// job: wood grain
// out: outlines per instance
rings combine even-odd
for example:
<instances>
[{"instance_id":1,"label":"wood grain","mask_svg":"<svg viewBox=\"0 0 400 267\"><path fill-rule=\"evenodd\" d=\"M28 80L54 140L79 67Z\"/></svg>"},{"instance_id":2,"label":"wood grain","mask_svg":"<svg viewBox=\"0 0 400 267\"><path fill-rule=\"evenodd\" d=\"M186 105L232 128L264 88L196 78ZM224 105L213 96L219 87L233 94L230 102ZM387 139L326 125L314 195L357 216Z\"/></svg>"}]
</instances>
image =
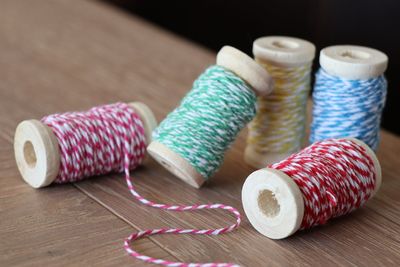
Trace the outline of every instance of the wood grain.
<instances>
[{"instance_id":1,"label":"wood grain","mask_svg":"<svg viewBox=\"0 0 400 267\"><path fill-rule=\"evenodd\" d=\"M38 53L38 49L51 50L34 41L41 33L33 31L30 41L25 39L24 29L18 28L24 21L18 21L17 17L31 18L33 20L47 15L35 13L35 8L31 7L32 13L25 9L29 2L19 1L2 1L0 35L0 68L2 75L0 86L0 218L0 266L46 266L63 265L68 266L85 265L118 266L124 265L143 266L142 262L134 261L128 256L123 248L123 241L132 231L138 231L72 185L53 186L39 190L32 189L23 182L16 168L12 145L15 128L19 121L30 118L40 118L44 115L61 110L69 110L69 105L79 108L87 108L95 104L90 101L108 102L107 96L99 92L100 98L94 100L92 95L97 93L98 88L86 84L83 80L75 79L63 68L62 62L52 61ZM133 245L142 252L171 260L177 260L149 239L143 239ZM48 1L47 6L50 14L54 11L52 19L56 19L58 12L63 13L63 3ZM36 10L44 8L40 4ZM41 28L46 32L46 27Z\"/></svg>"},{"instance_id":2,"label":"wood grain","mask_svg":"<svg viewBox=\"0 0 400 267\"><path fill-rule=\"evenodd\" d=\"M101 2L57 0L23 1L3 0L0 12L0 79L0 213L0 265L72 265L81 264L109 266L134 264L140 267L142 263L129 258L121 248L121 242L131 230L157 227L215 227L232 223L233 217L221 212L175 213L150 209L132 200L121 175L110 175L90 179L73 185L51 186L42 190L33 190L23 183L17 172L11 148L13 131L19 121L57 112L86 109L95 105L120 101L141 101L149 105L160 120L173 108L190 88L193 81L207 66L215 62L215 54L139 19L128 15ZM400 189L399 170L400 138L383 131L381 146L378 154L383 170L383 185L378 195L363 208L349 216L334 220L327 225L301 232L285 240L273 241L257 233L245 219L241 228L233 233L217 237L170 236L156 236L133 244L139 250L152 256L189 261L223 261L236 262L246 266L335 265L375 265L396 266L400 264ZM184 204L219 202L241 208L240 193L243 182L252 169L244 164L242 158L246 131L243 131L226 157L223 167L201 190L192 189L150 160L133 174L138 190L153 201Z\"/></svg>"},{"instance_id":3,"label":"wood grain","mask_svg":"<svg viewBox=\"0 0 400 267\"><path fill-rule=\"evenodd\" d=\"M0 266L44 266L67 265L71 266L84 264L91 265L116 266L132 264L137 267L143 264L136 262L132 262L123 249L123 240L133 231L138 230L131 227L92 199L78 190L72 185L53 186L39 190L35 190L23 183L17 171L14 161L9 155L13 154L12 147L9 141L1 136L0 141L1 150L0 167ZM158 256L173 259L169 254L149 240L142 240L135 245L139 249Z\"/></svg>"}]
</instances>

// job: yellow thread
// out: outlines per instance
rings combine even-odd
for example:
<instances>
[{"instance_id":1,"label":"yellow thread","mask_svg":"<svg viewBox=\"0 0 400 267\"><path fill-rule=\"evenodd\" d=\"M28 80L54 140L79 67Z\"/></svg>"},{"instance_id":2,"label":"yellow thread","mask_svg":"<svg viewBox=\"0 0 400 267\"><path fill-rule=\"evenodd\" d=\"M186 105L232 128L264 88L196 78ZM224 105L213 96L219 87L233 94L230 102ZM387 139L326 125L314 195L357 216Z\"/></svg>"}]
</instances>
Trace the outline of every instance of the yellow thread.
<instances>
[{"instance_id":1,"label":"yellow thread","mask_svg":"<svg viewBox=\"0 0 400 267\"><path fill-rule=\"evenodd\" d=\"M258 106L257 111L257 115L249 125L249 133L247 141L248 145L256 152L260 154L273 153L289 153L297 151L302 147L305 134L306 112L306 106L307 100L310 90L310 82L311 62L297 67L280 67L269 64L257 58L257 62L260 64L270 73L274 80L274 89L272 93L265 97L259 97L257 101Z\"/></svg>"}]
</instances>

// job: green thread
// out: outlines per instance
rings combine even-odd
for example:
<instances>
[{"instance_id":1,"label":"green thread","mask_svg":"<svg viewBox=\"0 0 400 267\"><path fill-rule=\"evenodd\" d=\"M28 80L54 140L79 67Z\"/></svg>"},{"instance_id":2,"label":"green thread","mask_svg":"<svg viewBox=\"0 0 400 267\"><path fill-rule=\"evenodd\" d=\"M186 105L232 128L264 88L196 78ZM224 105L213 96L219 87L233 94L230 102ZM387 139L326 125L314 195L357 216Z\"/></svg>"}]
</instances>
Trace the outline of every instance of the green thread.
<instances>
[{"instance_id":1,"label":"green thread","mask_svg":"<svg viewBox=\"0 0 400 267\"><path fill-rule=\"evenodd\" d=\"M194 82L192 90L182 99L181 104L164 119L159 126L153 133L154 140L158 141L183 157L206 179L207 179L217 171L222 162L224 157L224 153L235 139L240 130L249 122L252 120L256 112L256 95L248 84L239 77L230 71L220 66L215 65L210 67Z\"/></svg>"}]
</instances>

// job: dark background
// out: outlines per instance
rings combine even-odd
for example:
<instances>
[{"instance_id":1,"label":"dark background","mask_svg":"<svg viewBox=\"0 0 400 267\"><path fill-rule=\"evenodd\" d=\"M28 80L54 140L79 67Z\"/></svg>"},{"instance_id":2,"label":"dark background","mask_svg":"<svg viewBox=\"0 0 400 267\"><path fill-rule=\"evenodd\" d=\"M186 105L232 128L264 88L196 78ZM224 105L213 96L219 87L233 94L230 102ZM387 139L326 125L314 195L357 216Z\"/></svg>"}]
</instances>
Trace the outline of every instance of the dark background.
<instances>
[{"instance_id":1,"label":"dark background","mask_svg":"<svg viewBox=\"0 0 400 267\"><path fill-rule=\"evenodd\" d=\"M252 43L256 38L267 35L284 35L302 38L310 41L316 45L318 53L323 47L339 44L351 44L367 46L383 51L389 56L389 66L386 72L386 76L389 82L389 86L387 102L383 117L383 127L395 133L400 135L400 125L397 118L400 113L400 43L400 0L301 0L241 1L233 0L229 1L207 0L130 0L103 0L132 13L138 15L150 21L217 51L224 45L229 44L251 55ZM317 55L313 67L319 67Z\"/></svg>"}]
</instances>

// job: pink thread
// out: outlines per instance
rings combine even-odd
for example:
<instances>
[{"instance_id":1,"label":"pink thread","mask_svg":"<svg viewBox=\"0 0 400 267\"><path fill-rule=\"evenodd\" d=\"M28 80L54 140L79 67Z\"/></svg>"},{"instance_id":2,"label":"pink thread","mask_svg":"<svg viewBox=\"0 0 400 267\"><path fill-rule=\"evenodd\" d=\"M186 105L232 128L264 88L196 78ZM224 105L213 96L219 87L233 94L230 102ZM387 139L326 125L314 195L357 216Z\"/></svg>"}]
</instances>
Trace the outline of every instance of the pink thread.
<instances>
[{"instance_id":1,"label":"pink thread","mask_svg":"<svg viewBox=\"0 0 400 267\"><path fill-rule=\"evenodd\" d=\"M317 142L282 161L271 165L269 167L283 172L293 179L300 189L303 196L305 209L301 227L303 229L326 223L331 218L347 214L361 206L372 196L376 185L376 172L373 160L369 155L364 147L349 139L329 139L323 141Z\"/></svg>"},{"instance_id":2,"label":"pink thread","mask_svg":"<svg viewBox=\"0 0 400 267\"><path fill-rule=\"evenodd\" d=\"M126 182L131 193L141 203L151 207L171 211L189 211L207 209L218 209L227 210L235 216L236 222L229 226L216 229L186 229L174 228L150 229L131 234L124 242L124 248L132 257L146 262L168 266L213 267L231 267L239 265L231 263L196 263L174 262L150 257L139 253L130 247L130 242L148 236L160 234L183 234L206 235L217 235L233 231L241 224L241 216L238 210L233 207L222 204L206 204L185 206L179 205L158 204L143 198L135 189L130 178L130 170L136 168L144 159L146 148L146 142L143 124L134 110L124 103L117 103L93 108L85 112L72 112L61 114L55 114L44 117L41 121L52 129L58 140L61 154L60 170L55 182L58 183L75 182L91 176L124 171Z\"/></svg>"}]
</instances>

